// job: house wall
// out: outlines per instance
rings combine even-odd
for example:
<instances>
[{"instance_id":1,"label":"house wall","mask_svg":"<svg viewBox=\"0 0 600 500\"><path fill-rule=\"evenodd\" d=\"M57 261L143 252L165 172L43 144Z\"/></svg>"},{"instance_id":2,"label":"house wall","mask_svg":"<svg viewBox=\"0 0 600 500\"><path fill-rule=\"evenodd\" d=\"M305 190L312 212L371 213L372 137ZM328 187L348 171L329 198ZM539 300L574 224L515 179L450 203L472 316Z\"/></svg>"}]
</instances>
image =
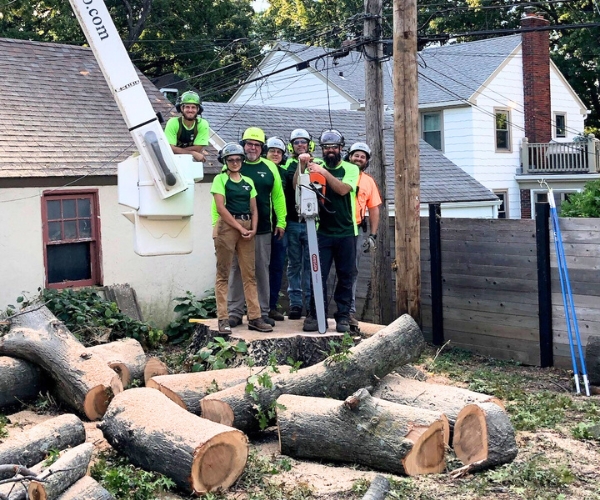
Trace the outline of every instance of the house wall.
<instances>
[{"instance_id":1,"label":"house wall","mask_svg":"<svg viewBox=\"0 0 600 500\"><path fill-rule=\"evenodd\" d=\"M215 262L210 219L210 183L196 184L193 224L194 250L190 255L142 257L133 252L133 225L120 214L125 209L117 203L117 186L99 187L103 285L128 283L135 289L145 319L154 321L158 326L164 326L172 317L174 304L171 299L185 294L188 290L197 295L214 286ZM4 309L9 304L15 304L15 299L25 291L31 296L35 296L38 287L43 287L45 280L43 249L40 189L31 188L0 189L0 202L3 209L0 213L0 271L2 282L0 289L0 308ZM3 202L16 199L20 201Z\"/></svg>"},{"instance_id":2,"label":"house wall","mask_svg":"<svg viewBox=\"0 0 600 500\"><path fill-rule=\"evenodd\" d=\"M308 70L297 71L294 67L286 71L271 76L262 80L245 85L240 93L235 95L229 102L242 105L266 105L276 107L297 107L321 109L350 110L350 101L339 93L331 89L327 93L327 87L323 80ZM281 52L277 52L267 60L261 70L262 74L268 74L279 69L297 64L297 60Z\"/></svg>"},{"instance_id":3,"label":"house wall","mask_svg":"<svg viewBox=\"0 0 600 500\"><path fill-rule=\"evenodd\" d=\"M554 141L561 142L571 142L576 135L583 132L585 125L584 119L587 115L582 115L581 105L575 97L572 92L569 91L563 78L555 67L551 64L550 78L553 134L552 135ZM555 138L554 115L557 112L566 112L566 138Z\"/></svg>"}]
</instances>

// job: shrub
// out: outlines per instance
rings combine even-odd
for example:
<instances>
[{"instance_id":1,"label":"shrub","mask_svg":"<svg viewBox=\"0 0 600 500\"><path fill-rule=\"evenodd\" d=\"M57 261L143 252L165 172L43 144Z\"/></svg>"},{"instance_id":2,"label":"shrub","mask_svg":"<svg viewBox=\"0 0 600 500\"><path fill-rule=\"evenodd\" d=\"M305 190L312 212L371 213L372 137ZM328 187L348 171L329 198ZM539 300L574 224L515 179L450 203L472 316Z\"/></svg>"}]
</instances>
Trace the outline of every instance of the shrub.
<instances>
[{"instance_id":1,"label":"shrub","mask_svg":"<svg viewBox=\"0 0 600 500\"><path fill-rule=\"evenodd\" d=\"M596 180L586 183L582 192L571 194L568 199L561 204L561 208L560 217L589 217L593 218L600 217L600 180Z\"/></svg>"},{"instance_id":2,"label":"shrub","mask_svg":"<svg viewBox=\"0 0 600 500\"><path fill-rule=\"evenodd\" d=\"M170 323L166 329L166 334L172 343L180 343L190 338L196 326L188 321L193 318L198 319L217 317L216 310L216 300L213 289L206 291L204 298L197 298L192 292L187 291L185 296L173 298L173 302L178 302L173 311L178 315L176 319Z\"/></svg>"}]
</instances>

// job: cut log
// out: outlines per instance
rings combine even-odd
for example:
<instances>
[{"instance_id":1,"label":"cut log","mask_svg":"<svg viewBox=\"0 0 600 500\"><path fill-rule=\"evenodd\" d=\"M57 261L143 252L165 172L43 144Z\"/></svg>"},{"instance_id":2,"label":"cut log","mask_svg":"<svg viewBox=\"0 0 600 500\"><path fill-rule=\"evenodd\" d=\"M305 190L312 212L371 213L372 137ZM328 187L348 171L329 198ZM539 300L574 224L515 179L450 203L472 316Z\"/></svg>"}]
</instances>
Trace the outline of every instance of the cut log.
<instances>
[{"instance_id":1,"label":"cut log","mask_svg":"<svg viewBox=\"0 0 600 500\"><path fill-rule=\"evenodd\" d=\"M423 336L418 326L410 316L404 315L376 334L350 349L348 353L337 358L329 358L319 364L287 374L272 376L273 388L256 387L253 395L246 394L246 384L242 383L219 392L208 395L201 400L201 410L203 417L246 431L257 429L257 402L261 409L270 408L281 394L291 394L304 396L327 397L342 400L360 388L370 386L397 367L418 358L424 346Z\"/></svg>"},{"instance_id":2,"label":"cut log","mask_svg":"<svg viewBox=\"0 0 600 500\"><path fill-rule=\"evenodd\" d=\"M36 365L24 360L6 356L0 356L0 411L20 403L35 399L44 388L42 373L41 369Z\"/></svg>"},{"instance_id":3,"label":"cut log","mask_svg":"<svg viewBox=\"0 0 600 500\"><path fill-rule=\"evenodd\" d=\"M187 412L158 391L148 388L134 388L123 392L114 398L99 426L108 442L116 449L128 457L133 464L147 470L159 472L169 477L184 491L198 494L229 488L243 471L248 457L248 439L242 432L207 420Z\"/></svg>"},{"instance_id":4,"label":"cut log","mask_svg":"<svg viewBox=\"0 0 600 500\"><path fill-rule=\"evenodd\" d=\"M157 389L181 407L192 413L201 415L200 400L208 394L245 382L248 377L262 371L265 367L239 367L235 368L189 373L155 376L147 382L146 387ZM285 365L278 367L280 373L289 373L291 367Z\"/></svg>"},{"instance_id":5,"label":"cut log","mask_svg":"<svg viewBox=\"0 0 600 500\"><path fill-rule=\"evenodd\" d=\"M500 407L493 403L478 403L468 405L459 413L454 430L453 447L458 459L467 465L472 465L471 471L480 470L511 462L517 455L518 451L514 429L506 412Z\"/></svg>"},{"instance_id":6,"label":"cut log","mask_svg":"<svg viewBox=\"0 0 600 500\"><path fill-rule=\"evenodd\" d=\"M388 479L381 475L377 475L371 483L369 488L361 500L384 500L389 492L390 486Z\"/></svg>"},{"instance_id":7,"label":"cut log","mask_svg":"<svg viewBox=\"0 0 600 500\"><path fill-rule=\"evenodd\" d=\"M0 464L19 464L29 468L45 459L51 449L61 450L69 447L73 447L85 442L86 437L83 423L75 414L65 414L45 421L28 430L7 439L0 446Z\"/></svg>"},{"instance_id":8,"label":"cut log","mask_svg":"<svg viewBox=\"0 0 600 500\"><path fill-rule=\"evenodd\" d=\"M28 480L27 481L17 482L8 482L0 485L0 499L2 495L9 500L26 500L27 496L27 492ZM15 476L14 473L7 477L14 477L18 478L29 477L35 477L43 471L45 467L45 461L42 461L32 467L25 470L22 474L20 473ZM1 478L4 479L6 475Z\"/></svg>"},{"instance_id":9,"label":"cut log","mask_svg":"<svg viewBox=\"0 0 600 500\"><path fill-rule=\"evenodd\" d=\"M151 378L158 376L166 375L169 373L167 365L159 359L155 357L149 357L144 368L144 384L146 385Z\"/></svg>"},{"instance_id":10,"label":"cut log","mask_svg":"<svg viewBox=\"0 0 600 500\"><path fill-rule=\"evenodd\" d=\"M104 488L90 476L84 476L76 482L61 495L59 496L57 500L114 500L113 495Z\"/></svg>"},{"instance_id":11,"label":"cut log","mask_svg":"<svg viewBox=\"0 0 600 500\"><path fill-rule=\"evenodd\" d=\"M99 345L88 348L88 351L98 356L106 362L110 368L114 370L119 376L124 388L128 388L133 380L137 380L141 381L144 377L144 370L147 362L146 355L140 343L136 339L128 338L117 341Z\"/></svg>"},{"instance_id":12,"label":"cut log","mask_svg":"<svg viewBox=\"0 0 600 500\"><path fill-rule=\"evenodd\" d=\"M409 378L402 377L395 374L391 374L381 379L373 393L373 396L395 403L427 409L440 411L446 415L452 430L459 413L466 405L474 403L485 403L490 402L504 408L502 401L496 397L453 386L424 382Z\"/></svg>"},{"instance_id":13,"label":"cut log","mask_svg":"<svg viewBox=\"0 0 600 500\"><path fill-rule=\"evenodd\" d=\"M22 358L37 364L48 373L56 383L58 396L74 409L86 415L91 421L101 417L113 396L124 389L118 376L99 358L91 355L87 350L45 306L40 308L32 307L24 310L24 314L14 317L9 333L0 338L0 354Z\"/></svg>"},{"instance_id":14,"label":"cut log","mask_svg":"<svg viewBox=\"0 0 600 500\"><path fill-rule=\"evenodd\" d=\"M387 402L370 396L366 389L361 389L343 402L330 399L287 395L278 397L277 421L281 453L296 458L321 459L362 464L372 468L396 474L416 475L442 472L445 467L445 450L449 433L447 418L440 413Z\"/></svg>"},{"instance_id":15,"label":"cut log","mask_svg":"<svg viewBox=\"0 0 600 500\"><path fill-rule=\"evenodd\" d=\"M600 336L592 335L588 337L585 353L585 359L589 382L591 384L596 386L600 385Z\"/></svg>"},{"instance_id":16,"label":"cut log","mask_svg":"<svg viewBox=\"0 0 600 500\"><path fill-rule=\"evenodd\" d=\"M66 490L86 474L94 448L93 444L89 443L84 443L68 451L53 464L38 476L36 480L31 481L28 487L28 491L29 497L33 500L55 500Z\"/></svg>"}]
</instances>

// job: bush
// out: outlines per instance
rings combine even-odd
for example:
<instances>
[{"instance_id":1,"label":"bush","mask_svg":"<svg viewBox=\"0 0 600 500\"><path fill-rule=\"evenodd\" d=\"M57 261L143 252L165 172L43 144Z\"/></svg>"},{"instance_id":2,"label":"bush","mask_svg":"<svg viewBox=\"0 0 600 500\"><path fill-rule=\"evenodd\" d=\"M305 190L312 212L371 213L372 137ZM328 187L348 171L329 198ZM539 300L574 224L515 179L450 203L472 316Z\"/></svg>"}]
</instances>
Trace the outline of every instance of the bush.
<instances>
[{"instance_id":1,"label":"bush","mask_svg":"<svg viewBox=\"0 0 600 500\"><path fill-rule=\"evenodd\" d=\"M169 324L166 330L166 334L171 342L175 344L182 342L190 338L195 329L195 324L189 322L190 318L199 319L213 318L217 317L216 300L213 289L205 291L206 295L202 298L196 298L192 292L187 291L185 297L177 297L172 300L177 303L173 311L177 314L177 318Z\"/></svg>"},{"instance_id":2,"label":"bush","mask_svg":"<svg viewBox=\"0 0 600 500\"><path fill-rule=\"evenodd\" d=\"M570 195L568 200L564 201L561 205L560 217L588 217L593 218L600 217L600 180L596 180L586 183L582 192Z\"/></svg>"}]
</instances>

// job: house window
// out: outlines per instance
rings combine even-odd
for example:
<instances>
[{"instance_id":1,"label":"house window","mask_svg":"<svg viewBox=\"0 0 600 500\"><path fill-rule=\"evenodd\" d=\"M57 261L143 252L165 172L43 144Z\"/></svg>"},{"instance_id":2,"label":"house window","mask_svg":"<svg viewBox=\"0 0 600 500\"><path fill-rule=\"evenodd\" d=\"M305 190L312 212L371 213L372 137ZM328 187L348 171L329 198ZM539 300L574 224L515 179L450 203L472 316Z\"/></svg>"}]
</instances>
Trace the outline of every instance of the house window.
<instances>
[{"instance_id":1,"label":"house window","mask_svg":"<svg viewBox=\"0 0 600 500\"><path fill-rule=\"evenodd\" d=\"M553 190L554 199L556 207L557 213L560 214L561 206L562 202L568 200L573 193L577 192L576 190L570 191L559 191ZM535 195L536 202L541 203L548 203L548 192L537 192Z\"/></svg>"},{"instance_id":2,"label":"house window","mask_svg":"<svg viewBox=\"0 0 600 500\"><path fill-rule=\"evenodd\" d=\"M566 138L566 113L555 113L555 138Z\"/></svg>"},{"instance_id":3,"label":"house window","mask_svg":"<svg viewBox=\"0 0 600 500\"><path fill-rule=\"evenodd\" d=\"M501 203L498 209L498 219L504 219L508 218L508 190L502 190L500 191L494 191L494 194L500 199Z\"/></svg>"},{"instance_id":4,"label":"house window","mask_svg":"<svg viewBox=\"0 0 600 500\"><path fill-rule=\"evenodd\" d=\"M442 112L438 112L434 113L422 113L422 138L434 148L441 151L443 149L442 144Z\"/></svg>"},{"instance_id":5,"label":"house window","mask_svg":"<svg viewBox=\"0 0 600 500\"><path fill-rule=\"evenodd\" d=\"M495 131L496 151L511 151L510 130L510 112L507 110L495 110Z\"/></svg>"},{"instance_id":6,"label":"house window","mask_svg":"<svg viewBox=\"0 0 600 500\"><path fill-rule=\"evenodd\" d=\"M42 200L42 212L44 253L46 272L46 285L51 288L62 288L72 286L88 286L101 284L100 261L100 239L98 194L96 190L62 192L50 191L44 193Z\"/></svg>"}]
</instances>

